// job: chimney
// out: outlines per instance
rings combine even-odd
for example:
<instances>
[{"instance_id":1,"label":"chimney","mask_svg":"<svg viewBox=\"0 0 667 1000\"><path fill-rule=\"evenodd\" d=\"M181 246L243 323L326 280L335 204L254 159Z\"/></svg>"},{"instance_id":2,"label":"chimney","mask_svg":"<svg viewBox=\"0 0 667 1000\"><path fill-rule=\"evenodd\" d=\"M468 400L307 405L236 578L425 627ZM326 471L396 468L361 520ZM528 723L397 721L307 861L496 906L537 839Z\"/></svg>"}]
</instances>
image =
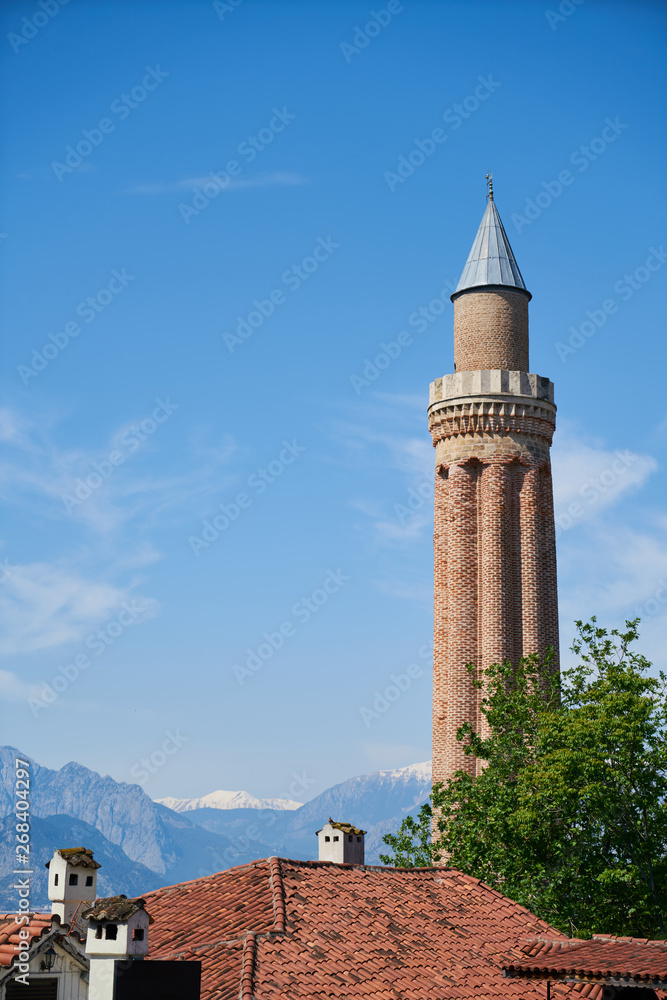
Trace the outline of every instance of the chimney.
<instances>
[{"instance_id":1,"label":"chimney","mask_svg":"<svg viewBox=\"0 0 667 1000\"><path fill-rule=\"evenodd\" d=\"M52 903L52 914L60 918L61 923L71 925L80 913L84 903L90 903L96 899L97 870L102 866L93 859L93 851L79 846L75 848L54 850L53 858L46 865L49 872L48 881L48 896Z\"/></svg>"},{"instance_id":2,"label":"chimney","mask_svg":"<svg viewBox=\"0 0 667 1000\"><path fill-rule=\"evenodd\" d=\"M90 960L89 1000L114 1000L116 987L117 973L130 961L144 958L148 951L148 929L151 919L145 908L145 900L141 898L130 900L124 895L98 900L83 912L83 916L88 922L86 952Z\"/></svg>"},{"instance_id":3,"label":"chimney","mask_svg":"<svg viewBox=\"0 0 667 1000\"><path fill-rule=\"evenodd\" d=\"M348 823L335 822L330 817L328 821L317 833L319 849L319 860L337 863L364 865L364 840L366 831L357 828Z\"/></svg>"}]
</instances>

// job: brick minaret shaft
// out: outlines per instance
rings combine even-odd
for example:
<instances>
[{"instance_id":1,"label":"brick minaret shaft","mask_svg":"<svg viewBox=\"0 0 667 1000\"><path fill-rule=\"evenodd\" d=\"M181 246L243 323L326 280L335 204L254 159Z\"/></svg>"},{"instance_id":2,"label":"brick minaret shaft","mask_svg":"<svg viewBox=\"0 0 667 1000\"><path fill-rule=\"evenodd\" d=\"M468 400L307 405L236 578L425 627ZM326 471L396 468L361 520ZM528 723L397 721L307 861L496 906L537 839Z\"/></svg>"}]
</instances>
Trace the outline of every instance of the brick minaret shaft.
<instances>
[{"instance_id":1,"label":"brick minaret shaft","mask_svg":"<svg viewBox=\"0 0 667 1000\"><path fill-rule=\"evenodd\" d=\"M479 710L480 695L472 688L466 666L469 662L482 669L505 659L512 661L533 653L544 654L551 645L558 657L558 629L555 536L549 448L556 422L551 381L528 372L528 304L530 299L495 206L491 188L487 208L457 290L453 295L455 372L430 384L429 426L436 452L434 552L435 611L434 638L433 781L444 781L459 769L474 773L475 759L465 756L455 734L464 721L484 730Z\"/></svg>"}]
</instances>

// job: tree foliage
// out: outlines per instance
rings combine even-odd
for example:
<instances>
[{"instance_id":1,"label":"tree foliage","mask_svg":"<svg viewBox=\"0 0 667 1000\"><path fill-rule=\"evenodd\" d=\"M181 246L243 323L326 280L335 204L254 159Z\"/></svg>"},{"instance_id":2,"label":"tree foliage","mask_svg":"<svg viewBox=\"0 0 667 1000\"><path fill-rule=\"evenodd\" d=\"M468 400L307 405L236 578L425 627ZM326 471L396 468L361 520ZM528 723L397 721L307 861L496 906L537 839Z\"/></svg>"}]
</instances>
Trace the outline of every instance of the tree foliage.
<instances>
[{"instance_id":1,"label":"tree foliage","mask_svg":"<svg viewBox=\"0 0 667 1000\"><path fill-rule=\"evenodd\" d=\"M649 662L631 647L638 637L638 620L627 622L625 632L600 628L594 618L588 623L577 622L576 665L557 676L550 657L523 659L516 668L507 662L492 667L480 678L470 666L471 684L483 689L482 708L490 733L485 739L468 724L457 732L466 754L483 763L476 777L459 771L446 785L435 785L430 801L384 840L394 853L380 856L383 862L401 867L429 865L445 857L449 865L484 881L562 930L584 938L597 932L652 937L667 936L667 677L651 675ZM437 816L434 839L430 838L433 812Z\"/></svg>"}]
</instances>

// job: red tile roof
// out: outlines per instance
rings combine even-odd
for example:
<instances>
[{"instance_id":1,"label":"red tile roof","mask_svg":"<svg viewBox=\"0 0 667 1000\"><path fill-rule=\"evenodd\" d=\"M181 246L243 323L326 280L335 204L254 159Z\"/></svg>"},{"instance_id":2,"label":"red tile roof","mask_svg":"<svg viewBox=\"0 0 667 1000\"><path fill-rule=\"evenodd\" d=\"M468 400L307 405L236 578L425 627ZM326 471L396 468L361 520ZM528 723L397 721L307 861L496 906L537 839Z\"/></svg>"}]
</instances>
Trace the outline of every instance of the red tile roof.
<instances>
[{"instance_id":1,"label":"red tile roof","mask_svg":"<svg viewBox=\"0 0 667 1000\"><path fill-rule=\"evenodd\" d=\"M18 923L15 914L0 914L0 967L9 966L17 954L16 946L25 944L27 939L19 937L19 929L27 927L30 936L29 941L31 945L51 929L51 914L31 914L29 924Z\"/></svg>"},{"instance_id":2,"label":"red tile roof","mask_svg":"<svg viewBox=\"0 0 667 1000\"><path fill-rule=\"evenodd\" d=\"M78 945L84 945L86 934L85 926L75 921L73 925L61 924L59 918L54 916L50 913L29 914L30 919L28 924L18 924L16 914L0 914L0 969L9 966L18 953L14 945L25 945L27 941L31 947L53 930L61 941L66 938L76 938ZM19 930L28 927L29 939L19 937Z\"/></svg>"},{"instance_id":3,"label":"red tile roof","mask_svg":"<svg viewBox=\"0 0 667 1000\"><path fill-rule=\"evenodd\" d=\"M608 979L629 980L651 987L658 988L667 986L667 941L598 935L589 940L538 938L526 942L504 966L508 971L519 977L528 978L554 979L566 977L575 977L579 979L604 981Z\"/></svg>"},{"instance_id":4,"label":"red tile roof","mask_svg":"<svg viewBox=\"0 0 667 1000\"><path fill-rule=\"evenodd\" d=\"M520 956L520 945L529 937L562 938L553 928L479 881L451 869L401 869L294 861L272 858L146 894L146 908L155 920L149 936L149 959L196 959L202 962L202 1000L263 1000L268 997L382 1000L465 1000L487 996L510 1000L544 1000L545 984L502 977L502 961L510 951ZM600 986L574 986L558 985L559 997L598 999Z\"/></svg>"}]
</instances>

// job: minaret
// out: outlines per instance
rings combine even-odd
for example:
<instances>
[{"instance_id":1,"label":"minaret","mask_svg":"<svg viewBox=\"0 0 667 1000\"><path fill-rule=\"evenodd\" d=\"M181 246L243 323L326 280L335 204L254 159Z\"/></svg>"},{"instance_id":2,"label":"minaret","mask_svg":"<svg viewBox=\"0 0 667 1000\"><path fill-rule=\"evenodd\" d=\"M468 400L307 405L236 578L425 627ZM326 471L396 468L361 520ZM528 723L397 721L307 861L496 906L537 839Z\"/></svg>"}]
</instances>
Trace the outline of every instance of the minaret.
<instances>
[{"instance_id":1,"label":"minaret","mask_svg":"<svg viewBox=\"0 0 667 1000\"><path fill-rule=\"evenodd\" d=\"M532 295L527 291L494 202L491 178L487 176L489 201L453 299L455 373L446 375L430 384L429 426L436 451L434 550L435 554L433 781L444 781L459 769L474 773L476 759L465 756L455 734L464 721L480 727L479 694L472 688L466 666L469 662L480 668L553 648L558 659L558 627L555 538L550 459L550 447L555 424L553 385L547 378L529 373L528 304Z\"/></svg>"}]
</instances>

